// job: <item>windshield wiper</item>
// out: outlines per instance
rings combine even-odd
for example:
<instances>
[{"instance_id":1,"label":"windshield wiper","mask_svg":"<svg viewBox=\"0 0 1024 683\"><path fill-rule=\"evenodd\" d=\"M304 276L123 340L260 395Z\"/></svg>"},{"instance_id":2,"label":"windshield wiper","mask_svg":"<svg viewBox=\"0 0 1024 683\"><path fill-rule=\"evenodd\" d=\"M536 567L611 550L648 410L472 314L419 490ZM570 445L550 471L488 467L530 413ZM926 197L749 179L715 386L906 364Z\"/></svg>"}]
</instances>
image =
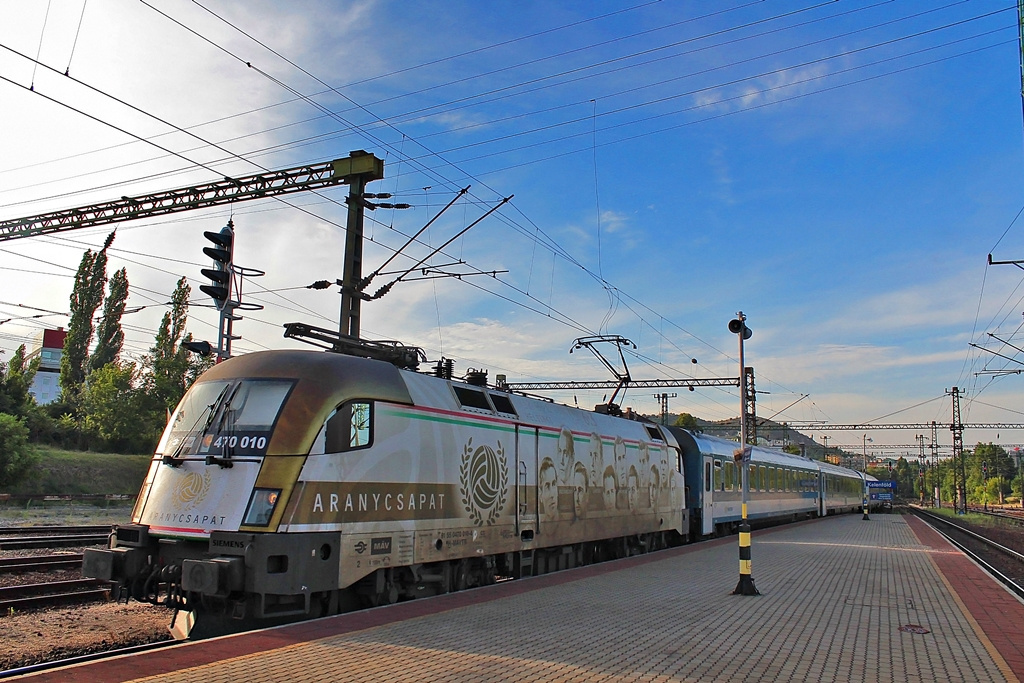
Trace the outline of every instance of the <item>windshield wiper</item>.
<instances>
[{"instance_id":1,"label":"windshield wiper","mask_svg":"<svg viewBox=\"0 0 1024 683\"><path fill-rule=\"evenodd\" d=\"M220 406L219 413L219 419L217 419L216 433L222 435L225 427L229 413L232 413L231 404L241 386L241 381L233 386L229 395L225 397ZM230 439L225 439L222 448L222 458L215 455L207 455L204 462L208 465L216 464L222 468L229 468L233 467L230 457ZM213 415L211 414L211 423L213 420Z\"/></svg>"},{"instance_id":2,"label":"windshield wiper","mask_svg":"<svg viewBox=\"0 0 1024 683\"><path fill-rule=\"evenodd\" d=\"M177 467L181 465L182 459L180 455L184 448L188 437L194 436L196 427L201 419L206 415L206 421L199 435L205 434L209 428L216 414L216 408L223 398L230 385L225 385L211 404L207 406L206 411L200 413L193 424L181 439L171 455L163 455L162 460L163 463L173 467Z\"/></svg>"}]
</instances>

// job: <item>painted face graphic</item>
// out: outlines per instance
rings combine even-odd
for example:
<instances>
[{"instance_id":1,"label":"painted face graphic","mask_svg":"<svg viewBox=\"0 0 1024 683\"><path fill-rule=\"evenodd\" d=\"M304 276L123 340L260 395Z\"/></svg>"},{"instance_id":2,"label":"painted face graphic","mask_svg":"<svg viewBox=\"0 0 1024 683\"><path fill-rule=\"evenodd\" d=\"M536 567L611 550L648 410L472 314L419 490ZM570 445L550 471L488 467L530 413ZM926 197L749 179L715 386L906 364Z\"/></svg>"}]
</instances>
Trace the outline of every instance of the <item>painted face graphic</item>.
<instances>
[{"instance_id":1,"label":"painted face graphic","mask_svg":"<svg viewBox=\"0 0 1024 683\"><path fill-rule=\"evenodd\" d=\"M587 502L588 483L586 469L581 463L577 463L574 470L573 481L573 500L575 517L578 519L584 518L586 512Z\"/></svg>"},{"instance_id":2,"label":"painted face graphic","mask_svg":"<svg viewBox=\"0 0 1024 683\"><path fill-rule=\"evenodd\" d=\"M550 519L556 517L558 512L557 507L558 496L557 475L553 462L549 459L545 459L543 463L538 477L539 497L541 510L541 514Z\"/></svg>"},{"instance_id":3,"label":"painted face graphic","mask_svg":"<svg viewBox=\"0 0 1024 683\"><path fill-rule=\"evenodd\" d=\"M649 484L649 500L651 508L656 508L658 503L659 487L660 478L659 473L656 467L652 467Z\"/></svg>"},{"instance_id":4,"label":"painted face graphic","mask_svg":"<svg viewBox=\"0 0 1024 683\"><path fill-rule=\"evenodd\" d=\"M562 475L564 481L568 481L572 475L572 469L575 463L575 448L573 434L568 428L563 427L558 439L559 471Z\"/></svg>"},{"instance_id":5,"label":"painted face graphic","mask_svg":"<svg viewBox=\"0 0 1024 683\"><path fill-rule=\"evenodd\" d=\"M626 445L621 437L616 437L613 448L616 470L620 487L625 488L627 484L627 478Z\"/></svg>"},{"instance_id":6,"label":"painted face graphic","mask_svg":"<svg viewBox=\"0 0 1024 683\"><path fill-rule=\"evenodd\" d=\"M627 498L628 506L630 511L636 511L638 506L639 490L639 477L634 467L630 467L627 479Z\"/></svg>"},{"instance_id":7,"label":"painted face graphic","mask_svg":"<svg viewBox=\"0 0 1024 683\"><path fill-rule=\"evenodd\" d=\"M590 467L590 481L597 483L604 470L604 462L602 441L600 435L596 433L591 433L589 451L591 460Z\"/></svg>"},{"instance_id":8,"label":"painted face graphic","mask_svg":"<svg viewBox=\"0 0 1024 683\"><path fill-rule=\"evenodd\" d=\"M610 465L605 471L604 477L603 500L605 510L614 510L616 506L616 477L613 469Z\"/></svg>"}]
</instances>

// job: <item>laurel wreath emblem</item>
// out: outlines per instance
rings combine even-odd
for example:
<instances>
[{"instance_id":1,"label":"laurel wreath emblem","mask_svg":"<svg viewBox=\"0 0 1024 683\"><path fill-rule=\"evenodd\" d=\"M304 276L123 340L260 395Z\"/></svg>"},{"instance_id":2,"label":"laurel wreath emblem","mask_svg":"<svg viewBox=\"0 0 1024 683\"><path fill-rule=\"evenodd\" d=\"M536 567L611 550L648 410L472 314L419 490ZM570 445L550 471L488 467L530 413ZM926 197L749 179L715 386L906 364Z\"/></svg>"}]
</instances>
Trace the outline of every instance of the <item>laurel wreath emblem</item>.
<instances>
[{"instance_id":1,"label":"laurel wreath emblem","mask_svg":"<svg viewBox=\"0 0 1024 683\"><path fill-rule=\"evenodd\" d=\"M211 479L208 470L200 474L196 472L187 472L184 477L180 479L175 487L173 494L178 503L188 509L193 508L201 504L209 490Z\"/></svg>"},{"instance_id":2,"label":"laurel wreath emblem","mask_svg":"<svg viewBox=\"0 0 1024 683\"><path fill-rule=\"evenodd\" d=\"M462 504L476 526L493 525L507 502L508 486L507 488L508 466L504 451L499 441L495 450L485 443L474 450L471 437L465 446L460 465L460 489Z\"/></svg>"}]
</instances>

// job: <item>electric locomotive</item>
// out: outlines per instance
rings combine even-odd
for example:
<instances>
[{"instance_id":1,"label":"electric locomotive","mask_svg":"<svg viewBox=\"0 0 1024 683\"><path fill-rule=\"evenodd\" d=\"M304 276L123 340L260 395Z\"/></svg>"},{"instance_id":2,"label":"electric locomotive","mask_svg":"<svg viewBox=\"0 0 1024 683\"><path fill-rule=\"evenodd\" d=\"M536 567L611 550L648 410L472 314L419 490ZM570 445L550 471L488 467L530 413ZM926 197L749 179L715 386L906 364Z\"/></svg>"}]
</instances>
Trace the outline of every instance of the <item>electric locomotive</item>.
<instances>
[{"instance_id":1,"label":"electric locomotive","mask_svg":"<svg viewBox=\"0 0 1024 683\"><path fill-rule=\"evenodd\" d=\"M486 373L469 373L470 383L406 370L380 360L313 351L266 351L231 358L207 371L186 393L165 428L128 524L114 529L108 548L85 551L83 574L116 582L131 597L177 608L172 631L184 638L197 618L232 617L248 624L319 615L490 583L499 576L520 577L659 548L685 540L689 532L680 446L674 433L653 424L574 408L486 387Z\"/></svg>"}]
</instances>

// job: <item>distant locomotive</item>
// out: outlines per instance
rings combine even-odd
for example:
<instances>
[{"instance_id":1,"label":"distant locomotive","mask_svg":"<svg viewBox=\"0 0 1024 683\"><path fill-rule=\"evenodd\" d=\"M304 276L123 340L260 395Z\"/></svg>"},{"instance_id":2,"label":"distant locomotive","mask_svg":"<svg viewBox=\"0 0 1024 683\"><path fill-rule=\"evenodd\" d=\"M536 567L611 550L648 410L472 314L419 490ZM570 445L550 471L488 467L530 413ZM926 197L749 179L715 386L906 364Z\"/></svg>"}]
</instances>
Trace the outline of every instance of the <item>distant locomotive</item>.
<instances>
[{"instance_id":1,"label":"distant locomotive","mask_svg":"<svg viewBox=\"0 0 1024 683\"><path fill-rule=\"evenodd\" d=\"M84 574L117 582L131 597L176 608L175 635L186 636L194 620L229 617L249 623L320 615L491 583L499 576L517 578L657 549L729 529L738 518L737 466L731 458L735 443L603 413L586 411L487 387L481 372L470 383L409 371L382 361L315 351L268 351L231 358L208 371L188 390L165 428L128 525L115 528L108 548L85 551ZM755 447L751 481L751 517L784 519L856 508L865 490L861 474Z\"/></svg>"}]
</instances>

